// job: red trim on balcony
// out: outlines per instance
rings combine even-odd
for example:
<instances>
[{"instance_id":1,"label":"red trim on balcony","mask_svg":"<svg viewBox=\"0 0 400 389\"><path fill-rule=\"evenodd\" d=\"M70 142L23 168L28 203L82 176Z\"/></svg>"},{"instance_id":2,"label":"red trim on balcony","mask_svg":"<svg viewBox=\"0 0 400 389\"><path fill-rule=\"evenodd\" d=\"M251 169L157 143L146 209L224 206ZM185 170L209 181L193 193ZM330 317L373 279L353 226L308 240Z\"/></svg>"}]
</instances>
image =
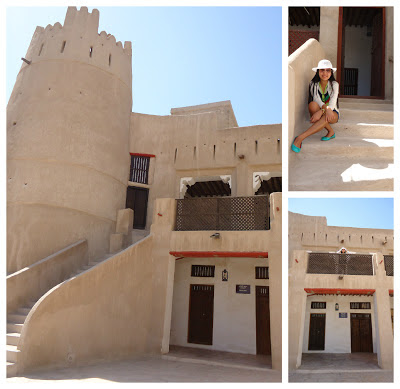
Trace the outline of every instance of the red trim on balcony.
<instances>
[{"instance_id":1,"label":"red trim on balcony","mask_svg":"<svg viewBox=\"0 0 400 389\"><path fill-rule=\"evenodd\" d=\"M268 252L246 252L224 251L219 252L213 251L170 251L169 254L175 256L177 260L184 258L193 258L216 257L216 258L223 257L238 257L242 258L246 257L257 258L268 258Z\"/></svg>"},{"instance_id":2,"label":"red trim on balcony","mask_svg":"<svg viewBox=\"0 0 400 389\"><path fill-rule=\"evenodd\" d=\"M152 158L153 156L155 159L156 155L151 154L137 153L130 153L131 156L135 156L148 157Z\"/></svg>"},{"instance_id":3,"label":"red trim on balcony","mask_svg":"<svg viewBox=\"0 0 400 389\"><path fill-rule=\"evenodd\" d=\"M372 295L375 293L375 289L353 289L331 288L304 288L305 292L307 293L311 293L315 295Z\"/></svg>"}]
</instances>

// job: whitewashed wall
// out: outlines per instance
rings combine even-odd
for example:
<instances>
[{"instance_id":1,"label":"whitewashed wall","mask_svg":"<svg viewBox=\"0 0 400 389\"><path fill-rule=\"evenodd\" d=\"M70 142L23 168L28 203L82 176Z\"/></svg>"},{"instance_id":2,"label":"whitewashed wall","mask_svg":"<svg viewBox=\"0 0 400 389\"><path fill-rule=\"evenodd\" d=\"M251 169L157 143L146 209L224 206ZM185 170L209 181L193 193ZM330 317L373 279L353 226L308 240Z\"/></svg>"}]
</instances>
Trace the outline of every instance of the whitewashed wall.
<instances>
[{"instance_id":1,"label":"whitewashed wall","mask_svg":"<svg viewBox=\"0 0 400 389\"><path fill-rule=\"evenodd\" d=\"M255 266L268 266L268 259L244 258L204 258L194 259L187 258L176 261L173 300L170 345L205 348L209 349L241 353L256 354L256 333L255 286L269 285L269 280L255 280ZM213 345L209 346L187 343L189 307L190 284L205 284L214 285L214 311L213 334ZM191 264L202 265L215 265L215 277L191 277ZM250 285L250 294L236 294L236 284L243 284ZM228 272L228 282L222 282L222 272L225 268Z\"/></svg>"},{"instance_id":2,"label":"whitewashed wall","mask_svg":"<svg viewBox=\"0 0 400 389\"><path fill-rule=\"evenodd\" d=\"M351 353L351 326L350 319L351 313L370 313L372 326L373 348L374 353L376 352L375 329L374 307L373 298L369 296L337 296L329 295L327 296L313 296L307 298L306 314L305 319L303 347L303 353ZM325 350L312 351L308 349L310 318L311 313L326 313L325 340ZM358 309L350 309L350 302L371 302L371 309L366 310ZM311 303L317 301L326 301L326 309L311 309ZM339 313L347 313L347 318L339 318ZM339 303L339 310L335 312L335 304Z\"/></svg>"}]
</instances>

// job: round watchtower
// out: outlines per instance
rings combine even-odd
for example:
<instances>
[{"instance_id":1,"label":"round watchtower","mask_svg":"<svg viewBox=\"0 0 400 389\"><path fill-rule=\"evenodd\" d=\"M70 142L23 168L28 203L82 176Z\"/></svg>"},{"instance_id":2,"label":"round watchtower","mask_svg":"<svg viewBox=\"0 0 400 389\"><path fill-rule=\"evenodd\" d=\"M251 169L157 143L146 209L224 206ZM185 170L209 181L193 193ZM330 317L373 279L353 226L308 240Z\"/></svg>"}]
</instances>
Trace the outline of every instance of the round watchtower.
<instances>
[{"instance_id":1,"label":"round watchtower","mask_svg":"<svg viewBox=\"0 0 400 389\"><path fill-rule=\"evenodd\" d=\"M81 10L69 6L63 27L58 22L53 26L37 27L20 71L7 107L7 140L8 144L7 167L7 196L8 272L14 272L31 264L82 238L88 238L90 257L98 257L108 250L110 232L115 232L116 211L125 207L126 188L129 174L129 131L132 100L131 59L131 43L127 42L123 45L112 36L104 32L98 33L99 12L95 8L91 14L85 6Z\"/></svg>"}]
</instances>

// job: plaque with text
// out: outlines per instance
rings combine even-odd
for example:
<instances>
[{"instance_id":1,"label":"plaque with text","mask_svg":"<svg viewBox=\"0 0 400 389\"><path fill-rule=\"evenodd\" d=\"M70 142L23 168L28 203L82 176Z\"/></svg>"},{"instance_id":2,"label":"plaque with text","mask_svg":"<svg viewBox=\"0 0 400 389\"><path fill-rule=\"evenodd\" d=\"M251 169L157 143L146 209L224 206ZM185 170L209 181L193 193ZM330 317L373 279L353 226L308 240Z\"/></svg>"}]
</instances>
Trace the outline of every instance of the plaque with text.
<instances>
[{"instance_id":1,"label":"plaque with text","mask_svg":"<svg viewBox=\"0 0 400 389\"><path fill-rule=\"evenodd\" d=\"M236 285L236 293L241 294L250 294L250 285Z\"/></svg>"}]
</instances>

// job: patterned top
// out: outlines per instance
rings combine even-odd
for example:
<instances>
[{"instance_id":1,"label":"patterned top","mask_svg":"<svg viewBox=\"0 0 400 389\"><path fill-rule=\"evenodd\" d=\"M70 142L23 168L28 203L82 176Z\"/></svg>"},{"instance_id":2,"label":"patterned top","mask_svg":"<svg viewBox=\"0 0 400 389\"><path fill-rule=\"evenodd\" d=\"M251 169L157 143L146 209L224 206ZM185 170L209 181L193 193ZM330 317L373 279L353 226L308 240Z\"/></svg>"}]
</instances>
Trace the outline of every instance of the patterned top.
<instances>
[{"instance_id":1,"label":"patterned top","mask_svg":"<svg viewBox=\"0 0 400 389\"><path fill-rule=\"evenodd\" d=\"M338 103L339 85L336 81L330 82L329 80L324 91L323 92L319 82L315 83L311 81L309 85L309 94L308 103L315 101L321 108L324 103L330 108L339 112L338 107Z\"/></svg>"}]
</instances>

